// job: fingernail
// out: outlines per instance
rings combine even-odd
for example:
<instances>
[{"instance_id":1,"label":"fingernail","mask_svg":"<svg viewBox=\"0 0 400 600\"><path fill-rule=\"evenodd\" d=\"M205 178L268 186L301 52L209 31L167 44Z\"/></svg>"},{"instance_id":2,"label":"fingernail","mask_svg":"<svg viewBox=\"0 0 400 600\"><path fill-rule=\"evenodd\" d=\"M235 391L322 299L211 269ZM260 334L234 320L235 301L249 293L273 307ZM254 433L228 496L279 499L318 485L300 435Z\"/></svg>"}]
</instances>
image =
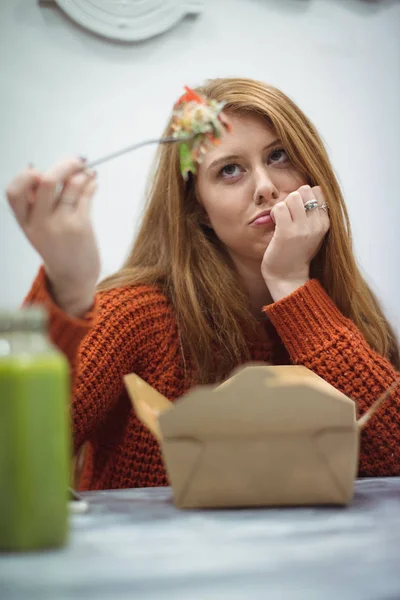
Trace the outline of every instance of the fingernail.
<instances>
[{"instance_id":1,"label":"fingernail","mask_svg":"<svg viewBox=\"0 0 400 600\"><path fill-rule=\"evenodd\" d=\"M87 162L87 158L82 156L78 157L79 159L82 163L86 163Z\"/></svg>"},{"instance_id":2,"label":"fingernail","mask_svg":"<svg viewBox=\"0 0 400 600\"><path fill-rule=\"evenodd\" d=\"M87 169L86 173L87 173L88 176L92 178L96 178L97 176L97 171L92 169Z\"/></svg>"}]
</instances>

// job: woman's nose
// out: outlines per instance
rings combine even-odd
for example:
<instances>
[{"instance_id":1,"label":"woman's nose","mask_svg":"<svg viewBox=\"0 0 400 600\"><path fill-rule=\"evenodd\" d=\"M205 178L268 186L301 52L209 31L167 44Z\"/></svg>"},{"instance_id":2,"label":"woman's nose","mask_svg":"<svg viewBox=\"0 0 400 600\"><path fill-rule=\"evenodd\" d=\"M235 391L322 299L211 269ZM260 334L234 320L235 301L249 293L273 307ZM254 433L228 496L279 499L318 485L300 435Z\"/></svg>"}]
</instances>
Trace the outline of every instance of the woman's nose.
<instances>
[{"instance_id":1,"label":"woman's nose","mask_svg":"<svg viewBox=\"0 0 400 600\"><path fill-rule=\"evenodd\" d=\"M274 183L269 176L264 170L262 173L258 173L255 180L255 185L253 198L255 205L270 204L274 200L278 199L279 192Z\"/></svg>"}]
</instances>

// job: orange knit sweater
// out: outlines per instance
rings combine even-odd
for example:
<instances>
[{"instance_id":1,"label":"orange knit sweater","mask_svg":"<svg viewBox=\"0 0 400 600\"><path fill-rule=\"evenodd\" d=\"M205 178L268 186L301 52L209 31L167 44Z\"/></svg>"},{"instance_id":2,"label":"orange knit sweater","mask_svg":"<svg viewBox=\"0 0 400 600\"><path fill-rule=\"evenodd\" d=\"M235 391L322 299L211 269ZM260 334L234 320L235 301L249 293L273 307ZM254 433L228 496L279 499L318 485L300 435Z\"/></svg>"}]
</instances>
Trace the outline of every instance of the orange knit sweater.
<instances>
[{"instance_id":1,"label":"orange knit sweater","mask_svg":"<svg viewBox=\"0 0 400 600\"><path fill-rule=\"evenodd\" d=\"M72 369L72 420L75 452L87 441L89 445L79 489L101 489L168 485L167 479L157 442L141 424L134 413L124 387L123 375L134 372L172 401L187 392L192 382L185 380L174 312L168 300L157 288L145 285L123 287L98 294L93 311L82 319L70 318L56 306L47 290L45 274L41 268L26 299L26 303L44 303L50 314L50 335L53 341L69 358ZM317 280L312 280L290 295L266 307L268 341L254 341L249 348L253 360L279 364L303 364L357 402L359 415L363 414L372 403L399 375L389 362L372 350L354 324L342 315ZM362 433L359 475L364 476L400 476L400 394L398 390L380 408Z\"/></svg>"}]
</instances>

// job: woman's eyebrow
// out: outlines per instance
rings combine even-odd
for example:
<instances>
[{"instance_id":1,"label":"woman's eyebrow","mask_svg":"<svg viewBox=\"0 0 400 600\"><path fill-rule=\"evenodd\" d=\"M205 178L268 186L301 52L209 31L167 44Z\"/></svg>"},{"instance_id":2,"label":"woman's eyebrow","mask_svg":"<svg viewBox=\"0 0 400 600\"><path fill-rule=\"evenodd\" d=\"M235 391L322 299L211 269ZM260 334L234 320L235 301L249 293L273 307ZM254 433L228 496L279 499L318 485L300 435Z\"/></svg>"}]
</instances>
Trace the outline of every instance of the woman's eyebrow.
<instances>
[{"instance_id":1,"label":"woman's eyebrow","mask_svg":"<svg viewBox=\"0 0 400 600\"><path fill-rule=\"evenodd\" d=\"M215 168L229 161L232 161L240 159L240 155L227 155L217 159L210 164L207 170L210 170Z\"/></svg>"},{"instance_id":2,"label":"woman's eyebrow","mask_svg":"<svg viewBox=\"0 0 400 600\"><path fill-rule=\"evenodd\" d=\"M273 146L277 145L278 144L282 144L282 142L280 138L276 138L276 139L269 143L263 150L266 150Z\"/></svg>"},{"instance_id":3,"label":"woman's eyebrow","mask_svg":"<svg viewBox=\"0 0 400 600\"><path fill-rule=\"evenodd\" d=\"M234 154L230 155L223 156L217 159L210 164L207 170L209 170L217 168L217 167L227 163L227 162L237 160L241 158L240 155ZM276 138L263 148L263 151L267 150L271 147L276 145L282 141L278 138Z\"/></svg>"}]
</instances>

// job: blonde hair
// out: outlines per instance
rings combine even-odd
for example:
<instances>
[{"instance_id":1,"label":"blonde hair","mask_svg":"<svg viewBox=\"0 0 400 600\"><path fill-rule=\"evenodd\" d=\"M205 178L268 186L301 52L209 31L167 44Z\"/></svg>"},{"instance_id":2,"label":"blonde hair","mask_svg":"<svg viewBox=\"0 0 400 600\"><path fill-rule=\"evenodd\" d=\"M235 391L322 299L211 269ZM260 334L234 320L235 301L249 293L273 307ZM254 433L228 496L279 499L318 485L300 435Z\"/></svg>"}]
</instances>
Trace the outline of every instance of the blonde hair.
<instances>
[{"instance_id":1,"label":"blonde hair","mask_svg":"<svg viewBox=\"0 0 400 600\"><path fill-rule=\"evenodd\" d=\"M249 359L248 337L258 324L250 311L248 297L224 248L214 233L202 223L200 205L196 198L193 177L186 185L180 174L178 149L176 145L159 147L157 165L141 227L130 253L121 270L104 280L99 287L99 291L130 284L156 284L168 296L175 310L184 356L193 366L198 383L212 383L225 377L235 366ZM391 361L395 367L400 368L399 350L394 332L384 315L378 301L361 275L353 255L351 231L348 215L340 189L321 139L314 126L302 112L285 94L273 87L250 79L233 78L211 80L196 90L207 97L226 102L226 113L258 114L265 118L281 140L294 165L305 177L310 185L320 185L330 208L331 226L322 246L311 265L311 276L317 278L342 313L354 322L372 348Z\"/></svg>"}]
</instances>

